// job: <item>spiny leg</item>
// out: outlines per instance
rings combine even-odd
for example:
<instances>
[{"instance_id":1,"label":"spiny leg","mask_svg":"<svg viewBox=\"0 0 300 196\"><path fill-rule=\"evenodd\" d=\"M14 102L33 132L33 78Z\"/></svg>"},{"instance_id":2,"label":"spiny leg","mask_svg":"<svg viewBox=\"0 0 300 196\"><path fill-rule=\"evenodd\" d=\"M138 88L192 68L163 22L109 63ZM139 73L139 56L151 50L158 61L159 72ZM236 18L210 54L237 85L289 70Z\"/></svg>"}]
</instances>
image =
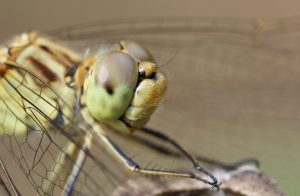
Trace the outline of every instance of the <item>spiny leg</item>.
<instances>
[{"instance_id":1,"label":"spiny leg","mask_svg":"<svg viewBox=\"0 0 300 196\"><path fill-rule=\"evenodd\" d=\"M183 157L181 156L186 154L184 153L183 153L182 149L175 141L171 139L163 133L157 130L152 129L145 127L140 129L142 132L155 137L163 141L165 141L170 143L182 153L181 154L169 148L158 143L156 143L152 141L150 141L145 138L133 136L133 138L134 138L149 147L159 152L172 156L179 157ZM232 163L224 163L224 162L212 159L202 156L196 155L195 158L196 160L209 164L217 166L229 171L234 170L243 165L254 164L258 169L260 164L258 160L254 158L246 158L236 162ZM180 148L177 147L179 146Z\"/></svg>"},{"instance_id":2,"label":"spiny leg","mask_svg":"<svg viewBox=\"0 0 300 196\"><path fill-rule=\"evenodd\" d=\"M163 133L156 131L152 129L146 128L142 128L141 130L145 133L149 134L157 138L168 142L180 151L182 154L184 156L191 161L194 167L194 168L210 177L212 180L213 181L212 184L217 185L218 183L218 182L214 175L210 172L201 166L188 152L179 145L176 141L172 139L168 136Z\"/></svg>"},{"instance_id":3,"label":"spiny leg","mask_svg":"<svg viewBox=\"0 0 300 196\"><path fill-rule=\"evenodd\" d=\"M87 134L84 139L84 142L82 146L82 149L80 149L74 144L73 143L69 143L66 147L65 153L58 157L57 161L53 169L53 170L49 175L49 177L42 185L46 195L49 194L51 195L54 188L55 184L59 184L59 180L67 176L67 179L63 189L63 195L67 196L72 195L73 189L80 173L80 171L83 165L86 158L85 150L89 150L91 147L91 137Z\"/></svg>"},{"instance_id":4,"label":"spiny leg","mask_svg":"<svg viewBox=\"0 0 300 196\"><path fill-rule=\"evenodd\" d=\"M244 158L240 160L235 162L227 163L217 160L208 158L203 156L197 155L194 157L199 161L200 161L213 165L217 166L221 168L222 168L227 171L231 171L235 170L240 167L246 165L252 165L259 169L260 165L259 161L255 158Z\"/></svg>"},{"instance_id":5,"label":"spiny leg","mask_svg":"<svg viewBox=\"0 0 300 196\"><path fill-rule=\"evenodd\" d=\"M214 188L219 189L219 185L217 181L214 176L213 176L207 171L203 169L203 172L212 178L213 180L212 182L205 179L197 175L190 171L171 171L155 169L149 169L143 168L137 163L130 158L114 143L105 135L103 133L99 133L101 134L98 134L101 139L107 147L118 159L122 161L126 168L132 171L137 173L149 175L166 176L171 176L187 178L192 178L203 182L209 184Z\"/></svg>"}]
</instances>

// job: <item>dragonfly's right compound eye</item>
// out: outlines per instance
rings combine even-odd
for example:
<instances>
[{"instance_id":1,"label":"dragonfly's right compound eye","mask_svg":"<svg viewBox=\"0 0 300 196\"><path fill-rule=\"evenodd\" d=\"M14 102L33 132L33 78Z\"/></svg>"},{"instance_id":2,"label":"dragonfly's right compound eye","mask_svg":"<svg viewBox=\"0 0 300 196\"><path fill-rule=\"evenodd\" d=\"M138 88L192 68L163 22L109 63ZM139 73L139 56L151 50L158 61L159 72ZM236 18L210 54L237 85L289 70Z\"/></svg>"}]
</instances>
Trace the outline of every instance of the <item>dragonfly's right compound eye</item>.
<instances>
[{"instance_id":1,"label":"dragonfly's right compound eye","mask_svg":"<svg viewBox=\"0 0 300 196\"><path fill-rule=\"evenodd\" d=\"M129 55L123 52L119 51L113 51L103 55L97 59L93 67L93 70L90 76L86 81L87 83L86 88L86 100L87 106L89 110L93 117L100 121L105 122L114 121L120 118L125 112L131 101L137 81L138 75L138 66L134 59Z\"/></svg>"},{"instance_id":2,"label":"dragonfly's right compound eye","mask_svg":"<svg viewBox=\"0 0 300 196\"><path fill-rule=\"evenodd\" d=\"M153 58L151 54L143 47L138 43L130 40L123 40L125 41L121 41L120 44L122 47L124 52L128 53L129 54L136 60L140 62L145 61L153 61Z\"/></svg>"}]
</instances>

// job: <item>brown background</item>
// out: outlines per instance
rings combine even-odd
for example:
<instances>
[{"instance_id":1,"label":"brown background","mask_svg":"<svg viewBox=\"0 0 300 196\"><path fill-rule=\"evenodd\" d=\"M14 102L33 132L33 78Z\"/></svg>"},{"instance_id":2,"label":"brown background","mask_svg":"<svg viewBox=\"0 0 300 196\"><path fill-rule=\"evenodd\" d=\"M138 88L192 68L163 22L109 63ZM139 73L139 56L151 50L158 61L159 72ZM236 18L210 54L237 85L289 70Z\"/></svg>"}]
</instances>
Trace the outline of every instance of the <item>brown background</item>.
<instances>
[{"instance_id":1,"label":"brown background","mask_svg":"<svg viewBox=\"0 0 300 196\"><path fill-rule=\"evenodd\" d=\"M277 18L299 16L299 5L297 0L277 1L268 0L260 1L249 1L229 0L225 1L211 0L189 0L185 1L175 0L153 0L149 1L143 0L113 1L81 0L49 1L27 0L29 1L8 1L2 0L1 5L0 20L1 28L0 37L8 36L14 33L30 29L36 29L41 30L55 28L61 26L102 19L143 17L154 16L192 16L215 17L231 17L254 18Z\"/></svg>"},{"instance_id":2,"label":"brown background","mask_svg":"<svg viewBox=\"0 0 300 196\"><path fill-rule=\"evenodd\" d=\"M196 77L186 77L178 82L174 82L182 72L181 68L174 66L170 72L171 87L164 107L168 112L159 111L158 115L153 118L152 124L172 131L176 138L183 138L187 146L194 149L201 149L200 152L211 157L219 157L225 160L235 160L247 156L258 156L262 162L263 168L275 178L290 195L300 194L300 190L297 184L300 177L299 166L300 162L298 137L300 137L299 110L299 91L292 88L293 92L283 96L285 85L289 77L279 77L279 83L273 83L284 71L287 75L300 72L294 64L292 70L287 67L277 68L272 74L268 74L267 70L263 70L263 75L257 75L260 79L261 84L265 84L265 91L250 91L248 86L236 85L236 93L232 97L229 86L225 82L234 83L234 81L220 81L214 85L203 85L202 91L195 91L196 84L205 81ZM237 0L221 1L197 1L152 0L144 1L137 0L125 1L85 1L81 0L65 1L6 1L2 0L0 12L0 39L5 39L17 33L28 30L35 29L42 31L73 24L100 20L111 19L144 18L166 16L187 16L229 18L251 18L262 19L287 18L299 16L300 10L299 1L241 1ZM182 122L188 125L184 133L175 125L170 124L170 121ZM215 77L222 78L223 69L217 74L206 78L213 83ZM196 129L202 129L198 136L192 137L188 136ZM252 74L259 73L250 67L247 71ZM266 95L266 99L261 94L269 89L271 93ZM234 74L243 74L242 69ZM160 113L164 119L168 118L168 122L159 117ZM193 103L198 103L200 98L201 104L194 105ZM183 100L191 104L182 104Z\"/></svg>"}]
</instances>

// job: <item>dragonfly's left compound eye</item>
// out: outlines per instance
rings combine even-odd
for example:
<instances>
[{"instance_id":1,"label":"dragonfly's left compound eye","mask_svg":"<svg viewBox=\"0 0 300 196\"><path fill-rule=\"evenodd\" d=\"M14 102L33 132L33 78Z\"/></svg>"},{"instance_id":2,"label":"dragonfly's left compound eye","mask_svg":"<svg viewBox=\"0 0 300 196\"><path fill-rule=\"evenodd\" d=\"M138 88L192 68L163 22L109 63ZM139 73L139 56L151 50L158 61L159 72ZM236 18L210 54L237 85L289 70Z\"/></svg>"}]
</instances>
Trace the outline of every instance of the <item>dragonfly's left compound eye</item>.
<instances>
[{"instance_id":1,"label":"dragonfly's left compound eye","mask_svg":"<svg viewBox=\"0 0 300 196\"><path fill-rule=\"evenodd\" d=\"M138 68L137 64L133 58L129 55L123 52L117 51L112 51L100 57L96 62L94 66L93 71L91 75L87 81L88 83L86 91L86 96L87 106L90 112L97 120L102 121L110 121L117 120L126 110L132 98L135 86L136 86L138 74Z\"/></svg>"}]
</instances>

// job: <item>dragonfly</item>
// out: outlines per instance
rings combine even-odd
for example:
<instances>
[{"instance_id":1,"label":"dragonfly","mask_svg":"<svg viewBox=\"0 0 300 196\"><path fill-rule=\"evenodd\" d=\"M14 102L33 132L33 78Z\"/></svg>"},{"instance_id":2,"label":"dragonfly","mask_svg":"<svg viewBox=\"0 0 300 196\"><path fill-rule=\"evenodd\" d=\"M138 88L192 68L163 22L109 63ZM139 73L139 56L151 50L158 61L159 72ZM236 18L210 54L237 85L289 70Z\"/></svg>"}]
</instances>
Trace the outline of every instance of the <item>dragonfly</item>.
<instances>
[{"instance_id":1,"label":"dragonfly","mask_svg":"<svg viewBox=\"0 0 300 196\"><path fill-rule=\"evenodd\" d=\"M229 169L253 160L247 160L229 165L199 156L195 158L163 131L158 131L145 126L161 100L167 88L167 79L155 57L144 46L160 47L162 52L166 51L176 53L177 48L185 49L191 46L205 44L208 32L214 35L214 40L224 43L234 43L233 48L243 45L254 45L258 47L274 48L274 46L260 40L261 37L275 35L284 23L266 23L259 21L200 19L176 19L167 19L108 22L97 22L60 28L43 33L29 32L17 36L10 42L1 48L0 56L1 100L0 109L1 135L3 143L9 150L25 175L38 194L43 195L109 195L124 177L119 167L124 167L129 171L141 174L157 176L172 176L182 178L191 178L218 188L220 183L213 174L197 162L201 160L225 167ZM135 160L138 155L128 153L126 148L141 151L145 147L161 153L155 157L166 159L165 155L183 158L190 163L186 170L168 168L168 165L160 168L160 162L151 157L149 165L142 166ZM143 154L142 159L146 159L151 154ZM118 41L123 37L127 37L125 41ZM142 40L142 44L131 39ZM72 42L72 47L67 46Z\"/></svg>"},{"instance_id":2,"label":"dragonfly","mask_svg":"<svg viewBox=\"0 0 300 196\"><path fill-rule=\"evenodd\" d=\"M181 146L164 134L144 127L157 106L167 87L166 77L161 73L151 54L139 44L133 41L124 40L115 45L109 46L94 54L89 54L84 60L67 48L35 32L29 32L16 37L8 46L3 48L1 53L1 110L2 134L16 137L29 134L33 132L40 133L41 141L47 138L51 143L44 148L41 143L36 147L31 146L35 151L31 170L36 168L40 164L46 167L42 160L49 147L53 143L53 133L48 133L53 129L70 140L69 144L59 150L63 152L56 158L52 171L44 176L40 173L29 171L30 176L32 172L42 178L41 183L38 187L43 193L52 195L56 186L61 186L65 195L72 195L78 176L87 156L91 157L96 161L95 155L91 155L92 143L97 146L100 141L129 171L147 175L156 175L192 178L218 188L218 181L210 172L205 169L188 153ZM126 136L138 130L170 143L182 153L192 163L193 167L209 176L211 180L207 180L191 171L175 171L164 169L151 169L142 167L125 153L106 133L110 129L115 130ZM61 177L64 171L67 178ZM32 179L35 184L37 179Z\"/></svg>"}]
</instances>

